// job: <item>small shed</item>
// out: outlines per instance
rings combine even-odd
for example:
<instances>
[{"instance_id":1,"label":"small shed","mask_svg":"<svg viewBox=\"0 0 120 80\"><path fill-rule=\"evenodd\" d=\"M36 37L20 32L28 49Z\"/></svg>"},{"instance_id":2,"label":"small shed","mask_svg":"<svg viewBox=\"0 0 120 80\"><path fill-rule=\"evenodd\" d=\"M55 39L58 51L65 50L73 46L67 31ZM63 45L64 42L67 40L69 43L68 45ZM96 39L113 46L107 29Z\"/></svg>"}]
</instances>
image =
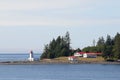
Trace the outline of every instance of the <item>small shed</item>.
<instances>
[{"instance_id":1,"label":"small shed","mask_svg":"<svg viewBox=\"0 0 120 80\"><path fill-rule=\"evenodd\" d=\"M84 53L85 52L77 52L73 54L75 55L74 56L78 57L82 57Z\"/></svg>"},{"instance_id":2,"label":"small shed","mask_svg":"<svg viewBox=\"0 0 120 80\"><path fill-rule=\"evenodd\" d=\"M70 61L76 61L77 59L77 57L75 56L69 56L68 59Z\"/></svg>"}]
</instances>

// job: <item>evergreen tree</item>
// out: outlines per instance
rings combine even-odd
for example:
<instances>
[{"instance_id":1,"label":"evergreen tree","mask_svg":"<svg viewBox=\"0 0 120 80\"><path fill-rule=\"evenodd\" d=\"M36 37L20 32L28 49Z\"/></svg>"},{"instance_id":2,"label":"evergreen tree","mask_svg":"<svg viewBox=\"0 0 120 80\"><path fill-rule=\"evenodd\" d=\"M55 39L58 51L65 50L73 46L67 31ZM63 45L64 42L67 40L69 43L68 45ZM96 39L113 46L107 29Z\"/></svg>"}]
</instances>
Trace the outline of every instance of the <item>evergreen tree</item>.
<instances>
[{"instance_id":1,"label":"evergreen tree","mask_svg":"<svg viewBox=\"0 0 120 80\"><path fill-rule=\"evenodd\" d=\"M108 46L112 46L113 45L113 41L110 35L107 35L107 39L105 44Z\"/></svg>"},{"instance_id":2,"label":"evergreen tree","mask_svg":"<svg viewBox=\"0 0 120 80\"><path fill-rule=\"evenodd\" d=\"M69 32L67 32L65 36L66 37L57 36L59 37L55 40L54 38L50 43L51 44L46 45L43 53L41 56L41 59L46 58L55 58L63 56L67 56L71 55L70 44L70 39Z\"/></svg>"},{"instance_id":3,"label":"evergreen tree","mask_svg":"<svg viewBox=\"0 0 120 80\"><path fill-rule=\"evenodd\" d=\"M77 51L75 52L81 52L81 49L79 48L75 50Z\"/></svg>"},{"instance_id":4,"label":"evergreen tree","mask_svg":"<svg viewBox=\"0 0 120 80\"><path fill-rule=\"evenodd\" d=\"M45 45L44 52L45 53L40 56L44 58L49 58L48 53L49 55L49 50L48 45Z\"/></svg>"},{"instance_id":5,"label":"evergreen tree","mask_svg":"<svg viewBox=\"0 0 120 80\"><path fill-rule=\"evenodd\" d=\"M115 58L118 59L120 59L120 34L118 32L117 35L116 34L114 42L115 44L113 50Z\"/></svg>"},{"instance_id":6,"label":"evergreen tree","mask_svg":"<svg viewBox=\"0 0 120 80\"><path fill-rule=\"evenodd\" d=\"M113 40L110 35L107 35L107 38L104 46L103 57L107 60L112 60L114 57L112 50L113 50L113 44L114 46Z\"/></svg>"},{"instance_id":7,"label":"evergreen tree","mask_svg":"<svg viewBox=\"0 0 120 80\"><path fill-rule=\"evenodd\" d=\"M64 39L66 43L66 45L69 49L70 47L70 36L69 32L67 32L64 38Z\"/></svg>"},{"instance_id":8,"label":"evergreen tree","mask_svg":"<svg viewBox=\"0 0 120 80\"><path fill-rule=\"evenodd\" d=\"M103 37L100 37L98 40L97 44L96 48L97 46L97 51L99 52L103 52L104 50L105 41Z\"/></svg>"},{"instance_id":9,"label":"evergreen tree","mask_svg":"<svg viewBox=\"0 0 120 80\"><path fill-rule=\"evenodd\" d=\"M65 41L64 52L65 50L64 54L65 52L64 56L69 56L70 54L69 55L70 51L70 36L69 32L66 32L66 34L63 41Z\"/></svg>"},{"instance_id":10,"label":"evergreen tree","mask_svg":"<svg viewBox=\"0 0 120 80\"><path fill-rule=\"evenodd\" d=\"M103 37L100 37L97 43L97 46L103 46L105 43L105 41Z\"/></svg>"}]
</instances>

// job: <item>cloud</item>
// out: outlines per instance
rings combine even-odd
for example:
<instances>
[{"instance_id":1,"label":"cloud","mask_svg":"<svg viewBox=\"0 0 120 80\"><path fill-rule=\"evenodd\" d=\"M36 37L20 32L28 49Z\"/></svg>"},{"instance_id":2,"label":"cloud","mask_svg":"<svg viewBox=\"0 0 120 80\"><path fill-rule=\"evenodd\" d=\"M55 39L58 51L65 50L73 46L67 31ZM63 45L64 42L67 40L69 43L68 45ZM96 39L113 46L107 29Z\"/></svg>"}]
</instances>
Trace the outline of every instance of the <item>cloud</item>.
<instances>
[{"instance_id":1,"label":"cloud","mask_svg":"<svg viewBox=\"0 0 120 80\"><path fill-rule=\"evenodd\" d=\"M118 24L120 23L120 19L113 18L107 19L109 18L100 18L102 19L97 18L97 19L92 17L94 17L98 14L93 12L96 10L97 6L98 3L99 5L99 9L102 3L102 2L99 4L99 2L101 1L92 0L3 0L5 1L0 1L0 26L24 26L29 25L46 26L82 26L106 24L108 25L113 24ZM96 14L95 15L91 15L87 13L92 13ZM81 14L82 12L82 16ZM106 17L106 14L105 15Z\"/></svg>"},{"instance_id":2,"label":"cloud","mask_svg":"<svg viewBox=\"0 0 120 80\"><path fill-rule=\"evenodd\" d=\"M87 5L93 1L85 0L6 0L4 1L0 1L0 10L26 10L41 9L39 10L44 9L53 9L66 8L76 6L78 5L82 7L80 8L87 7L85 6L89 7L91 6Z\"/></svg>"},{"instance_id":3,"label":"cloud","mask_svg":"<svg viewBox=\"0 0 120 80\"><path fill-rule=\"evenodd\" d=\"M19 25L69 25L69 24L71 25L71 20L69 23L69 20L64 19L66 14L67 16L70 12L72 15L70 16L74 16L73 11L76 7L81 8L87 8L91 7L87 4L91 1L87 0L82 1L84 0L3 0L5 1L0 1L0 25L5 26L7 26L12 25L10 26ZM60 14L56 12L60 10L61 10L60 12L64 12ZM50 13L51 11L55 11L53 15L52 12L50 16ZM72 22L73 24L74 22L74 21ZM40 14L42 13L43 15ZM38 14L36 13L38 12ZM61 17L62 15L62 19ZM43 12L44 11L46 12ZM30 14L32 15L29 15ZM37 14L37 17L36 15Z\"/></svg>"},{"instance_id":4,"label":"cloud","mask_svg":"<svg viewBox=\"0 0 120 80\"><path fill-rule=\"evenodd\" d=\"M120 19L111 19L113 18L109 19L89 19L91 18L86 19L88 18L84 19L73 20L69 19L71 20L67 19L58 19L60 18L56 19L57 18L53 19L55 18L50 18L42 16L40 18L40 16L37 18L32 19L26 18L19 20L1 20L0 22L0 26L31 26L29 25L36 26L86 26L101 25L113 25L117 24L120 25Z\"/></svg>"}]
</instances>

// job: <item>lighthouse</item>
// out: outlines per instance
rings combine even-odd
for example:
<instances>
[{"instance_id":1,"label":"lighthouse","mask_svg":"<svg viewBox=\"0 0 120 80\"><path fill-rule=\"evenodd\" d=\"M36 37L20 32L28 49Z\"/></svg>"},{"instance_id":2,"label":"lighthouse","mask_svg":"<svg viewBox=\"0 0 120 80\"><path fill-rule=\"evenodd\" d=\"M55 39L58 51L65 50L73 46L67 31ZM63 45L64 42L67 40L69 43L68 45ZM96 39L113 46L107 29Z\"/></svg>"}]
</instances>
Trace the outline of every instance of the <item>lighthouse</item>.
<instances>
[{"instance_id":1,"label":"lighthouse","mask_svg":"<svg viewBox=\"0 0 120 80\"><path fill-rule=\"evenodd\" d=\"M28 60L30 61L34 61L33 51L30 51Z\"/></svg>"}]
</instances>

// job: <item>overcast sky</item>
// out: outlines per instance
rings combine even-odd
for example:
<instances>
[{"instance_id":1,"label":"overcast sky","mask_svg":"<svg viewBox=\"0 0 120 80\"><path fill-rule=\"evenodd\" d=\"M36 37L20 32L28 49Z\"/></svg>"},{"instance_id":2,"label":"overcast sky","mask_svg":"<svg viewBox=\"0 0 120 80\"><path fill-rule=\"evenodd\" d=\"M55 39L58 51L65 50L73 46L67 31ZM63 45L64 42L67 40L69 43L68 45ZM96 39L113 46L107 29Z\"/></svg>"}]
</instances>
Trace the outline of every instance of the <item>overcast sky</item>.
<instances>
[{"instance_id":1,"label":"overcast sky","mask_svg":"<svg viewBox=\"0 0 120 80\"><path fill-rule=\"evenodd\" d=\"M65 35L66 31L69 31L71 36L71 47L74 48L83 48L83 47L92 45L92 43L95 38L96 42L98 38L102 36L106 37L107 33L113 36L118 32L120 33L120 0L0 0L0 53L15 52L28 52L32 49L35 52L39 52L43 51L44 45L49 43L53 38L55 38L60 35L63 36Z\"/></svg>"}]
</instances>

